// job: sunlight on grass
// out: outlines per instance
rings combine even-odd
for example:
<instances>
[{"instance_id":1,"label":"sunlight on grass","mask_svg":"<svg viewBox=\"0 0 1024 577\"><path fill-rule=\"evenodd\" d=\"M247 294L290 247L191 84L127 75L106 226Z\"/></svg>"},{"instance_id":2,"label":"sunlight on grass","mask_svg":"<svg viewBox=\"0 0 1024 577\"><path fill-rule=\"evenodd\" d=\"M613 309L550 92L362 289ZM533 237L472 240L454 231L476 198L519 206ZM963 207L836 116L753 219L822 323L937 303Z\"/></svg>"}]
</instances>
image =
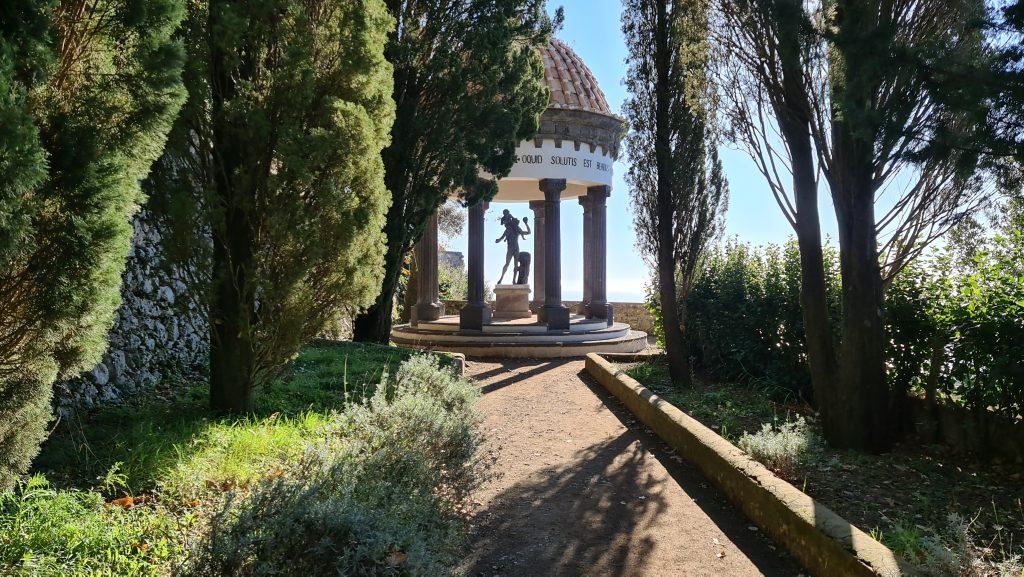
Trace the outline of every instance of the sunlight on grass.
<instances>
[{"instance_id":1,"label":"sunlight on grass","mask_svg":"<svg viewBox=\"0 0 1024 577\"><path fill-rule=\"evenodd\" d=\"M305 446L324 435L325 426L329 421L328 414L309 412L296 417L280 417L276 415L266 418L223 423L212 423L184 449L180 452L175 464L166 471L158 475L162 480L159 485L161 492L183 498L196 498L209 489L218 491L237 486L244 487L275 472L285 463L293 461L301 455Z\"/></svg>"},{"instance_id":2,"label":"sunlight on grass","mask_svg":"<svg viewBox=\"0 0 1024 577\"><path fill-rule=\"evenodd\" d=\"M183 511L173 514L160 504L149 507L124 507L106 504L99 494L91 491L67 490L56 491L42 476L35 476L16 492L0 495L0 566L14 572L5 574L43 576L74 575L158 575L156 567L172 562L184 552L183 537L196 521L191 513Z\"/></svg>"},{"instance_id":3,"label":"sunlight on grass","mask_svg":"<svg viewBox=\"0 0 1024 577\"><path fill-rule=\"evenodd\" d=\"M412 352L393 347L347 343L318 345L305 348L284 375L273 385L257 393L255 415L242 420L213 418L208 409L206 384L195 385L173 399L139 396L123 407L106 407L94 414L65 424L59 433L45 443L34 467L58 486L90 487L115 466L124 475L127 492L137 493L159 489L180 496L194 497L205 484L245 484L263 475L294 455L310 437L318 435L327 415L344 407L346 402L371 396L384 371L394 371Z\"/></svg>"},{"instance_id":4,"label":"sunlight on grass","mask_svg":"<svg viewBox=\"0 0 1024 577\"><path fill-rule=\"evenodd\" d=\"M0 573L20 575L163 575L180 560L200 517L229 490L249 487L261 480L284 475L310 445L325 438L330 420L348 404L371 396L384 373L393 373L413 352L393 347L347 343L321 343L304 349L277 382L257 392L254 415L244 418L217 418L208 409L208 387L204 382L166 387L176 393L153 391L138 396L122 406L110 406L61 422L33 465L36 476L0 499Z\"/></svg>"}]
</instances>

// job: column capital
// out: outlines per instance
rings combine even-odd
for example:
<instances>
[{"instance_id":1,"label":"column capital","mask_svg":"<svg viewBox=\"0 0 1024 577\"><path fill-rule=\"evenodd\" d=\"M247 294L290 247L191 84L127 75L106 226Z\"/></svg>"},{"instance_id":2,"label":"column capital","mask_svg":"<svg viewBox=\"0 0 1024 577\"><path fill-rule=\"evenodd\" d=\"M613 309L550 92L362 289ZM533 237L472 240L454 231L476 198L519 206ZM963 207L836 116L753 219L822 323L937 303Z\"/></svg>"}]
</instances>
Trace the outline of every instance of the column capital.
<instances>
[{"instance_id":1,"label":"column capital","mask_svg":"<svg viewBox=\"0 0 1024 577\"><path fill-rule=\"evenodd\" d=\"M591 205L591 198L587 195L583 195L578 197L578 201L580 205L584 207L585 210L589 209Z\"/></svg>"},{"instance_id":2,"label":"column capital","mask_svg":"<svg viewBox=\"0 0 1024 577\"><path fill-rule=\"evenodd\" d=\"M538 185L540 190L545 193L545 201L560 201L561 197L561 192L565 190L567 185L566 179L540 179Z\"/></svg>"},{"instance_id":3,"label":"column capital","mask_svg":"<svg viewBox=\"0 0 1024 577\"><path fill-rule=\"evenodd\" d=\"M595 200L599 202L604 202L610 195L611 187L607 185L600 185L596 186L591 186L587 188L587 197Z\"/></svg>"},{"instance_id":4,"label":"column capital","mask_svg":"<svg viewBox=\"0 0 1024 577\"><path fill-rule=\"evenodd\" d=\"M545 200L532 200L528 202L529 208L535 212L539 211L543 211L545 206Z\"/></svg>"}]
</instances>

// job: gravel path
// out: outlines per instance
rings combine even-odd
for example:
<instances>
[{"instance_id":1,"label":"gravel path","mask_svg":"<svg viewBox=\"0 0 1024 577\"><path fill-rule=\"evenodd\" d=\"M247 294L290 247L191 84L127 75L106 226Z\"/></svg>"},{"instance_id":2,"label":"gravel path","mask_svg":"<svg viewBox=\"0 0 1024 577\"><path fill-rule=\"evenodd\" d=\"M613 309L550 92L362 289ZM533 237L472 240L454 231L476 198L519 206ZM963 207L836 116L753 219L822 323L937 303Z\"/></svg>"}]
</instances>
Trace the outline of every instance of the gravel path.
<instances>
[{"instance_id":1,"label":"gravel path","mask_svg":"<svg viewBox=\"0 0 1024 577\"><path fill-rule=\"evenodd\" d=\"M795 577L802 574L798 564L765 538L694 469L672 453L585 373L582 360L491 361L470 359L466 373L478 379L483 395L485 451L493 461L492 476L476 495L477 510L470 538L472 554L460 568L469 576L718 576L738 577L759 575Z\"/></svg>"}]
</instances>

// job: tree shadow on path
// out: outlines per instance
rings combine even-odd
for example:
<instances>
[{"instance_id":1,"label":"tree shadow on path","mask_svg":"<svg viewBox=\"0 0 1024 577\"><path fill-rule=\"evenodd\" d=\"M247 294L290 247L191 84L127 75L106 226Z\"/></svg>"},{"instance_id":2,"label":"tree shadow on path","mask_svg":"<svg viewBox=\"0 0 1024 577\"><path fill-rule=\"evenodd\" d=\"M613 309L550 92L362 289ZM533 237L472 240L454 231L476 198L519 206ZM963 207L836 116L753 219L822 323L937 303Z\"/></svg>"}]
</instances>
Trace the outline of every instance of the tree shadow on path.
<instances>
[{"instance_id":1,"label":"tree shadow on path","mask_svg":"<svg viewBox=\"0 0 1024 577\"><path fill-rule=\"evenodd\" d=\"M535 471L500 492L477 517L471 537L471 557L463 566L467 575L535 576L552 575L733 575L725 565L717 565L712 540L717 534L731 541L728 554L749 558L755 567L743 574L795 577L801 568L757 533L748 529L750 523L691 466L673 460L673 456L607 393L581 372L580 377L628 430L580 449L569 458ZM670 513L677 514L683 509L677 501L691 498L709 519L666 518L672 498L677 502ZM668 470L669 478L652 461L652 455ZM686 495L680 495L674 484L681 486ZM544 365L526 372L536 374ZM700 560L687 558L699 552Z\"/></svg>"}]
</instances>

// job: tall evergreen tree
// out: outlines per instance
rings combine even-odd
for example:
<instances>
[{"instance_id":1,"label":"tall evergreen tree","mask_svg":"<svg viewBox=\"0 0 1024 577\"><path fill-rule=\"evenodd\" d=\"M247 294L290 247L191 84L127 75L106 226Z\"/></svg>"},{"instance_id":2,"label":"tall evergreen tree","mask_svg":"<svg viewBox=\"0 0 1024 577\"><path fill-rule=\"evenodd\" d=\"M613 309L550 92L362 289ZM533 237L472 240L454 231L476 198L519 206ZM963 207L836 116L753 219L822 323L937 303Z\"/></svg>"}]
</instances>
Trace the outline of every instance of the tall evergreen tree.
<instances>
[{"instance_id":1,"label":"tall evergreen tree","mask_svg":"<svg viewBox=\"0 0 1024 577\"><path fill-rule=\"evenodd\" d=\"M885 369L884 289L895 275L985 199L987 190L976 177L978 155L960 144L979 138L981 92L948 80L969 62L983 57L978 31L979 3L975 0L925 0L908 4L838 0L812 5L794 0L721 0L721 19L716 26L722 57L720 78L732 137L746 146L769 183L781 209L798 234L803 275L801 293L812 380L827 439L836 447L883 450L893 435L892 405L903 392L890 390ZM831 194L839 228L842 310L836 343L827 315L817 208L817 176L823 176ZM781 175L789 169L788 183Z\"/></svg>"},{"instance_id":2,"label":"tall evergreen tree","mask_svg":"<svg viewBox=\"0 0 1024 577\"><path fill-rule=\"evenodd\" d=\"M627 177L633 203L639 249L654 262L670 375L675 384L691 385L690 355L685 327L685 302L708 245L720 229L727 199L727 188L709 126L707 69L709 4L703 0L627 0L623 14L623 28L629 52L626 85L631 94L624 108L631 130L625 141L631 162Z\"/></svg>"},{"instance_id":3,"label":"tall evergreen tree","mask_svg":"<svg viewBox=\"0 0 1024 577\"><path fill-rule=\"evenodd\" d=\"M354 320L354 340L386 343L390 338L394 298L405 256L421 236L429 216L455 192L468 204L490 199L496 193L496 183L478 177L482 170L498 177L506 175L514 163L516 145L534 134L547 101L542 62L534 47L545 41L553 26L545 11L545 0L456 0L448 2L422 2L411 0L388 0L388 9L398 24L389 37L385 55L394 67L394 98L397 108L390 144L383 152L387 186L393 198L383 229L387 239L383 279L374 304Z\"/></svg>"},{"instance_id":4,"label":"tall evergreen tree","mask_svg":"<svg viewBox=\"0 0 1024 577\"><path fill-rule=\"evenodd\" d=\"M28 466L44 436L50 415L51 385L58 376L73 376L98 361L120 300L120 283L132 235L130 220L141 199L138 183L158 156L185 95L181 82L182 50L171 38L184 12L181 0L6 0L0 7L0 300L0 490L8 487Z\"/></svg>"},{"instance_id":5,"label":"tall evergreen tree","mask_svg":"<svg viewBox=\"0 0 1024 577\"><path fill-rule=\"evenodd\" d=\"M304 343L315 337L340 310L354 311L371 303L381 278L382 233L387 202L380 151L387 143L395 109L391 96L391 66L384 60L384 45L393 23L381 0L270 0L263 2L212 1L192 4L184 34L190 56L185 78L190 98L172 137L171 146L151 184L163 196L171 211L171 235L179 251L192 260L192 268L203 271L210 326L211 406L218 412L242 413L251 409L254 388L270 380Z\"/></svg>"}]
</instances>

